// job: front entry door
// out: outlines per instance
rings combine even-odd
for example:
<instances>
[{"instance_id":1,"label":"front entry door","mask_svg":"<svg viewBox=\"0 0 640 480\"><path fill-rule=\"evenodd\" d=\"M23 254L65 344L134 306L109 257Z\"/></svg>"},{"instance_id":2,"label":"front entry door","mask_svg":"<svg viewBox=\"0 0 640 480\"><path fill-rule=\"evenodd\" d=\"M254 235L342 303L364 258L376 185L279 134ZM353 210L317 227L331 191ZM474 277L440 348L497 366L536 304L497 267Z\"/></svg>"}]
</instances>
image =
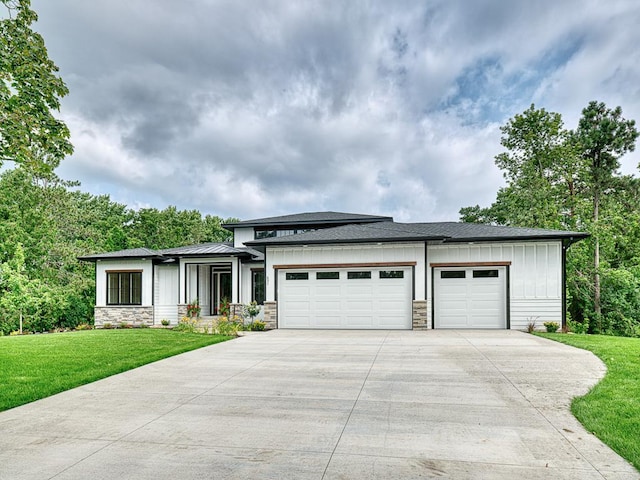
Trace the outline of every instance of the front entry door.
<instances>
[{"instance_id":1,"label":"front entry door","mask_svg":"<svg viewBox=\"0 0 640 480\"><path fill-rule=\"evenodd\" d=\"M223 271L215 269L212 269L212 296L211 315L219 315L220 306L223 301L231 302L232 288L231 271Z\"/></svg>"}]
</instances>

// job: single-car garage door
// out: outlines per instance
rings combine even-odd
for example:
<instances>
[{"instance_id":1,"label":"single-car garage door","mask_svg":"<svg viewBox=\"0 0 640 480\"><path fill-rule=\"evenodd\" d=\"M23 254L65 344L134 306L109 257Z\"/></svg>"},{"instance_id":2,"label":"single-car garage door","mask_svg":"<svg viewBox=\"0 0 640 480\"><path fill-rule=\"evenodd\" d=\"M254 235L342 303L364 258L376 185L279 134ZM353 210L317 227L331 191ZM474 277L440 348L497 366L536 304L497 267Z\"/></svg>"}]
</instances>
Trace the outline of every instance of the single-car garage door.
<instances>
[{"instance_id":1,"label":"single-car garage door","mask_svg":"<svg viewBox=\"0 0 640 480\"><path fill-rule=\"evenodd\" d=\"M466 267L438 268L434 269L435 323L435 328L507 328L506 313L506 267Z\"/></svg>"},{"instance_id":2,"label":"single-car garage door","mask_svg":"<svg viewBox=\"0 0 640 480\"><path fill-rule=\"evenodd\" d=\"M358 268L284 269L278 271L278 314L279 328L358 329L411 329L412 291L412 267L371 268L358 266Z\"/></svg>"}]
</instances>

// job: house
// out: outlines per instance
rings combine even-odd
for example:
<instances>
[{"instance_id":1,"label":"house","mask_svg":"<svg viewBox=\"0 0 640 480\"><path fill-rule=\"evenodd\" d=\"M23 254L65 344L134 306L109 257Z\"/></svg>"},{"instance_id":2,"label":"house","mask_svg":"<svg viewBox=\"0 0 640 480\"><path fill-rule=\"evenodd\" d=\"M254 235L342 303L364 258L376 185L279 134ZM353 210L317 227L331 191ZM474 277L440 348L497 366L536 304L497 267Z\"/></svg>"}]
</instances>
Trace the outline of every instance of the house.
<instances>
[{"instance_id":1,"label":"house","mask_svg":"<svg viewBox=\"0 0 640 480\"><path fill-rule=\"evenodd\" d=\"M160 250L142 248L84 256L81 260L96 262L95 325L123 322L159 324L163 318L175 323L186 314L187 304L198 297L203 316L217 316L223 299L229 301L232 313L254 299L263 306L263 318L269 328L376 329L483 328L508 329L526 329L529 322L556 321L565 325L565 253L572 243L588 236L584 233L449 222L427 223L397 223L391 217L334 212L314 212L258 219L223 225L235 235L233 243L204 244Z\"/></svg>"}]
</instances>

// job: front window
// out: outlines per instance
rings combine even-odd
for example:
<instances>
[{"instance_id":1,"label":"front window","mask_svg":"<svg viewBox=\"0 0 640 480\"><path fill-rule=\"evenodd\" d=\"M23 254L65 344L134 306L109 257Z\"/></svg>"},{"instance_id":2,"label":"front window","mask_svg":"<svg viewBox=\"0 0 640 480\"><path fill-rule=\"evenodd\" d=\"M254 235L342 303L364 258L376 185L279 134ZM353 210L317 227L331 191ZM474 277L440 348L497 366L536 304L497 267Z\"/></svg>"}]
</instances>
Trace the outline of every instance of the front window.
<instances>
[{"instance_id":1,"label":"front window","mask_svg":"<svg viewBox=\"0 0 640 480\"><path fill-rule=\"evenodd\" d=\"M107 305L141 305L142 281L142 271L129 271L127 272L107 272Z\"/></svg>"},{"instance_id":2,"label":"front window","mask_svg":"<svg viewBox=\"0 0 640 480\"><path fill-rule=\"evenodd\" d=\"M260 269L261 270L255 269L257 270L252 270L252 297L255 302L259 305L263 305L265 300L265 275L264 270Z\"/></svg>"}]
</instances>

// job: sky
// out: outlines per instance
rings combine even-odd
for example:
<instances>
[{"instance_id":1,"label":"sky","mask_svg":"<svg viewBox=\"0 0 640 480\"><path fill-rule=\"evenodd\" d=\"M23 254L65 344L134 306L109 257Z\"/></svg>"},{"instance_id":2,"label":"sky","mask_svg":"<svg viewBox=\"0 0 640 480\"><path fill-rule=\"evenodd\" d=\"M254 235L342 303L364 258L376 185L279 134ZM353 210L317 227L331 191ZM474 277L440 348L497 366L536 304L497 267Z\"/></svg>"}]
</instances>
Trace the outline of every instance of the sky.
<instances>
[{"instance_id":1,"label":"sky","mask_svg":"<svg viewBox=\"0 0 640 480\"><path fill-rule=\"evenodd\" d=\"M319 1L259 0L31 0L40 20L33 27L44 36L49 53L70 91L58 116L68 124L75 153L63 161L57 173L67 180L80 180L84 192L110 195L111 199L135 208L174 206L207 214L245 219L324 210L390 215L397 221L457 221L459 208L471 205L489 206L504 181L493 159L500 151L500 126L532 105L562 114L566 127L575 128L583 108L593 99L622 108L624 117L640 120L640 5L636 0L470 0L344 0ZM640 157L637 151L623 158L623 173L636 173Z\"/></svg>"}]
</instances>

